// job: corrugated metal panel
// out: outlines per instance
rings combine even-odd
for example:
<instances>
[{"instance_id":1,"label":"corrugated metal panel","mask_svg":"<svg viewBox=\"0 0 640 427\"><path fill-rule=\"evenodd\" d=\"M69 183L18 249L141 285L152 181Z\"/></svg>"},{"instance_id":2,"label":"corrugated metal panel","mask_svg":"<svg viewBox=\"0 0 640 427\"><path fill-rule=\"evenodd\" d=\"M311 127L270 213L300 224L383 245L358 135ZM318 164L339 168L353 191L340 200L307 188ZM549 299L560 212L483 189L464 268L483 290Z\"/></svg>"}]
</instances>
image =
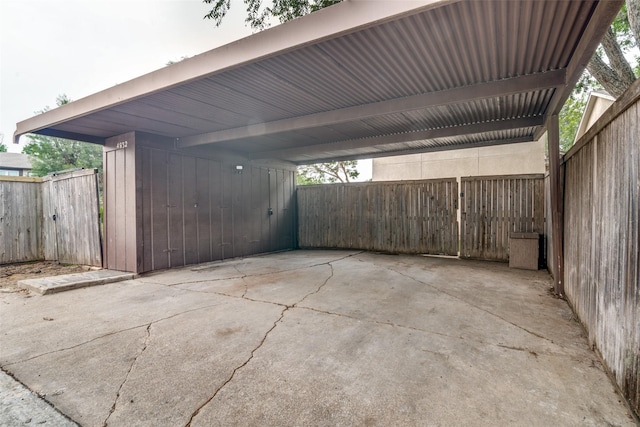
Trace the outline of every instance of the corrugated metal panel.
<instances>
[{"instance_id":1,"label":"corrugated metal panel","mask_svg":"<svg viewBox=\"0 0 640 427\"><path fill-rule=\"evenodd\" d=\"M599 3L595 0L523 0L519 1L473 0L438 4L406 16L248 63L225 71L112 107L107 110L52 126L58 130L105 137L133 129L176 138L246 127L255 124L297 118L308 115L456 88L470 88L474 85L567 68ZM270 151L277 149L406 132L545 115L554 98L563 95L554 89L543 88L443 106L386 114L371 118L283 132L276 135L232 138L218 145L249 155L253 150ZM394 149L390 147L378 146L375 150ZM335 154L346 155L350 151Z\"/></svg>"},{"instance_id":2,"label":"corrugated metal panel","mask_svg":"<svg viewBox=\"0 0 640 427\"><path fill-rule=\"evenodd\" d=\"M520 142L527 139L531 140L536 129L535 127L522 128L490 132L460 135L451 137L447 137L380 145L375 145L363 148L353 148L341 150L325 151L321 153L299 154L291 156L292 161L302 163L312 161L316 156L322 159L337 158L345 158L351 156L362 158L366 156L379 157L380 154L389 153L401 155L405 151L414 152L418 150L429 151L439 151L445 149L471 148L474 146L484 146L488 143L493 143L498 144L502 141L507 141L512 140Z\"/></svg>"}]
</instances>

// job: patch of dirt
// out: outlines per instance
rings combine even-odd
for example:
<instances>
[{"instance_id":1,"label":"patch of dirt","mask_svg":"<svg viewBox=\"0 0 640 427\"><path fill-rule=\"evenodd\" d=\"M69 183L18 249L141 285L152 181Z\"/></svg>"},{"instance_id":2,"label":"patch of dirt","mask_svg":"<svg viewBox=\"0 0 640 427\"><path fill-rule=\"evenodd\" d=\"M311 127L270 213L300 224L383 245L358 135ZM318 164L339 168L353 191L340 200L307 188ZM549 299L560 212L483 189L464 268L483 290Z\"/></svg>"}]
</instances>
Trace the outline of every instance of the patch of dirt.
<instances>
[{"instance_id":1,"label":"patch of dirt","mask_svg":"<svg viewBox=\"0 0 640 427\"><path fill-rule=\"evenodd\" d=\"M4 265L0 266L0 288L6 288L15 287L18 281L23 279L47 277L59 275L76 273L88 271L93 269L93 267L80 265L60 264L54 261L36 261L24 263Z\"/></svg>"}]
</instances>

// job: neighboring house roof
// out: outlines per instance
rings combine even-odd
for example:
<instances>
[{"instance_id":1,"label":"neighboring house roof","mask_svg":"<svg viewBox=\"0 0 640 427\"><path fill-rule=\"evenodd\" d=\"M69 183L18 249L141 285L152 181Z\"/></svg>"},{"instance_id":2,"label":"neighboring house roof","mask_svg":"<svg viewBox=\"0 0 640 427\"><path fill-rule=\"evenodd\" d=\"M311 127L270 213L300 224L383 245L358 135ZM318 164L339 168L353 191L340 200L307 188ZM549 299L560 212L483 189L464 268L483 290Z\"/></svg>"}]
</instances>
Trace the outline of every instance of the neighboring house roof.
<instances>
[{"instance_id":1,"label":"neighboring house roof","mask_svg":"<svg viewBox=\"0 0 640 427\"><path fill-rule=\"evenodd\" d=\"M32 168L31 159L30 161L29 155L21 153L16 153L0 152L0 168L6 169L23 170L31 170Z\"/></svg>"},{"instance_id":2,"label":"neighboring house roof","mask_svg":"<svg viewBox=\"0 0 640 427\"><path fill-rule=\"evenodd\" d=\"M594 91L589 94L585 108L575 138L574 143L578 141L608 108L615 102L615 98L604 91Z\"/></svg>"},{"instance_id":3,"label":"neighboring house roof","mask_svg":"<svg viewBox=\"0 0 640 427\"><path fill-rule=\"evenodd\" d=\"M175 138L176 148L222 148L252 159L281 159L299 164L463 148L537 140L561 108L622 4L623 0L501 0L473 1L430 0L394 1L359 0L343 2L166 67L18 123L14 139L28 132L105 144L105 139L134 130Z\"/></svg>"}]
</instances>

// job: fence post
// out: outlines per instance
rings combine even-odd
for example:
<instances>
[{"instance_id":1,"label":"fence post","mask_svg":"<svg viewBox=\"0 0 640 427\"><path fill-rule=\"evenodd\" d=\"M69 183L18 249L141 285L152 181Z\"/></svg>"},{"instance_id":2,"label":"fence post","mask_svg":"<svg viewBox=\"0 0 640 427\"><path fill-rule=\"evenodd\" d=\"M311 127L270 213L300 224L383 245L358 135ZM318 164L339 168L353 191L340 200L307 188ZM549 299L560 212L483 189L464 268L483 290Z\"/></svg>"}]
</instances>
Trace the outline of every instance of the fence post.
<instances>
[{"instance_id":1,"label":"fence post","mask_svg":"<svg viewBox=\"0 0 640 427\"><path fill-rule=\"evenodd\" d=\"M559 143L559 122L558 115L554 114L550 118L548 125L548 142L549 158L550 180L550 192L551 214L552 240L554 259L550 261L554 263L554 288L556 293L561 296L564 296L564 265L563 242L563 229L564 225L563 214L563 201L560 160Z\"/></svg>"}]
</instances>

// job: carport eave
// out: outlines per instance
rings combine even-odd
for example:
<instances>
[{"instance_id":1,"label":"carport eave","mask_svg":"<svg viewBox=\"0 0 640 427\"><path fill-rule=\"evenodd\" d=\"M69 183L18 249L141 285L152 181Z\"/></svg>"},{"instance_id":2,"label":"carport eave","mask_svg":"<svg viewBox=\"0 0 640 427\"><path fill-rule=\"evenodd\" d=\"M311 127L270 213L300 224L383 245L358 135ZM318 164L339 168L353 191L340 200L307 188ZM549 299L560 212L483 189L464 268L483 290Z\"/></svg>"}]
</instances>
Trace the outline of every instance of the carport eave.
<instances>
[{"instance_id":1,"label":"carport eave","mask_svg":"<svg viewBox=\"0 0 640 427\"><path fill-rule=\"evenodd\" d=\"M43 129L49 128L70 120L75 119L183 84L279 54L375 25L415 11L446 4L454 3L461 0L420 0L385 2L369 0L355 0L342 2L316 12L249 36L131 80L51 110L17 123L17 127L14 133L14 142L18 144L20 136L29 133L42 133Z\"/></svg>"}]
</instances>

